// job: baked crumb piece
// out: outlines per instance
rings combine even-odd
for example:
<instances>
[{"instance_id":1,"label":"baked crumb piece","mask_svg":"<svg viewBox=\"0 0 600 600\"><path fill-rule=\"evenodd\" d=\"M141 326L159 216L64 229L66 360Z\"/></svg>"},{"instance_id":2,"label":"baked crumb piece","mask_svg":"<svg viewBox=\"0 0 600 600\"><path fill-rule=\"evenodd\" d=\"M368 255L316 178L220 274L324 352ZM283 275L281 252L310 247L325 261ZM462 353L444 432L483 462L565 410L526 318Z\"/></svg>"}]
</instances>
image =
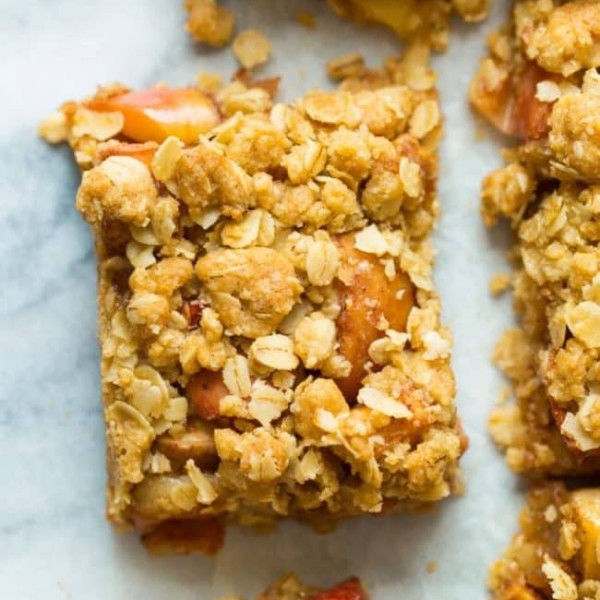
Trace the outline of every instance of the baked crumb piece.
<instances>
[{"instance_id":1,"label":"baked crumb piece","mask_svg":"<svg viewBox=\"0 0 600 600\"><path fill-rule=\"evenodd\" d=\"M188 14L186 29L193 39L199 42L205 43L214 47L221 47L226 45L232 37L235 25L235 18L233 12L226 8L220 6L216 0L185 0L184 7Z\"/></svg>"},{"instance_id":2,"label":"baked crumb piece","mask_svg":"<svg viewBox=\"0 0 600 600\"><path fill-rule=\"evenodd\" d=\"M492 295L496 296L501 294L507 290L510 286L510 276L504 273L496 273L490 281L490 291Z\"/></svg>"},{"instance_id":3,"label":"baked crumb piece","mask_svg":"<svg viewBox=\"0 0 600 600\"><path fill-rule=\"evenodd\" d=\"M267 62L271 53L271 43L263 34L255 30L247 30L238 34L234 40L232 48L236 58L244 68L250 70Z\"/></svg>"},{"instance_id":4,"label":"baked crumb piece","mask_svg":"<svg viewBox=\"0 0 600 600\"><path fill-rule=\"evenodd\" d=\"M430 234L437 217L437 147L442 125L436 92L422 51L412 48L405 57L345 80L337 92L314 91L290 104L276 103L267 86L239 79L213 92L194 88L133 91L119 85L106 87L82 102L68 102L43 129L54 142L66 137L84 174L75 203L95 234L99 273L101 365L109 463L108 516L116 525L137 529L154 552L216 551L225 521L264 528L287 516L326 529L343 517L435 503L458 488L458 460L467 446L454 406L455 383L450 366L451 334L440 324L440 302L433 288Z\"/></svg>"},{"instance_id":5,"label":"baked crumb piece","mask_svg":"<svg viewBox=\"0 0 600 600\"><path fill-rule=\"evenodd\" d=\"M600 488L582 488L570 492L562 483L554 482L535 486L528 493L526 505L520 514L520 531L513 539L503 557L492 565L488 581L494 600L594 600L600 590L600 564L598 554L600 530Z\"/></svg>"},{"instance_id":6,"label":"baked crumb piece","mask_svg":"<svg viewBox=\"0 0 600 600\"><path fill-rule=\"evenodd\" d=\"M219 74L201 71L196 74L196 83L198 88L202 91L213 93L217 93L223 85L222 76Z\"/></svg>"},{"instance_id":7,"label":"baked crumb piece","mask_svg":"<svg viewBox=\"0 0 600 600\"><path fill-rule=\"evenodd\" d=\"M343 80L352 77L361 77L365 72L366 68L364 58L358 52L352 52L331 60L327 62L327 71L329 76L335 80Z\"/></svg>"},{"instance_id":8,"label":"baked crumb piece","mask_svg":"<svg viewBox=\"0 0 600 600\"><path fill-rule=\"evenodd\" d=\"M474 107L503 132L520 138L522 144L504 153L508 164L489 175L482 184L482 212L485 223L492 226L499 218L509 218L516 232L515 267L513 282L515 307L521 318L521 329L507 332L498 344L494 360L513 382L516 403L495 408L490 423L493 438L505 450L508 463L514 470L532 475L572 475L600 469L600 420L596 420L600 343L600 297L596 292L600 259L597 225L600 142L599 130L600 80L596 68L600 66L600 41L597 25L600 15L600 4L586 0L562 1L519 0L514 6L512 22L489 38L490 55L484 59L469 93Z\"/></svg>"},{"instance_id":9,"label":"baked crumb piece","mask_svg":"<svg viewBox=\"0 0 600 600\"><path fill-rule=\"evenodd\" d=\"M327 0L330 7L338 14L344 18L348 18L360 24L381 24L390 28L401 38L407 40L418 39L438 50L442 50L446 48L448 41L448 32L450 15L454 10L467 22L481 21L487 16L489 5L489 0L379 0L375 2L371 0Z\"/></svg>"},{"instance_id":10,"label":"baked crumb piece","mask_svg":"<svg viewBox=\"0 0 600 600\"><path fill-rule=\"evenodd\" d=\"M426 565L426 569L427 573L431 574L435 573L438 569L438 563L435 561L429 561Z\"/></svg>"}]
</instances>

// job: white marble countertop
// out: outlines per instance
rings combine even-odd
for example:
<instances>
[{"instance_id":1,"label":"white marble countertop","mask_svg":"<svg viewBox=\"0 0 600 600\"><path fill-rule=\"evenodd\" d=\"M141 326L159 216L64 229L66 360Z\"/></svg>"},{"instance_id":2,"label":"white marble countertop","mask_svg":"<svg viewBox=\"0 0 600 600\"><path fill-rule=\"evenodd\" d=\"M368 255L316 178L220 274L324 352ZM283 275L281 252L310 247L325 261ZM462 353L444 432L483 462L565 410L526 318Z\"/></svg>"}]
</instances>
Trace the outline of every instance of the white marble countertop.
<instances>
[{"instance_id":1,"label":"white marble countertop","mask_svg":"<svg viewBox=\"0 0 600 600\"><path fill-rule=\"evenodd\" d=\"M98 354L95 332L95 269L89 232L72 205L78 177L66 148L49 148L36 137L36 123L62 101L89 93L98 82L121 80L135 87L161 80L183 85L200 69L230 73L234 66L230 50L208 51L196 47L182 31L184 16L179 0L0 0L0 37L3 41L1 111L2 119L0 197L0 451L0 597L8 600L213 598L224 593L253 593L291 567L311 582L328 583L352 573L363 575L376 600L467 600L485 597L484 580L488 563L499 553L516 527L516 513L521 501L514 479L486 436L485 420L503 381L488 361L495 339L511 319L509 298L493 300L487 291L490 275L505 270L501 236L485 232L477 215L480 177L500 160L494 140L476 141L476 125L465 103L466 87L483 50L484 36L494 21L479 27L458 26L448 54L437 59L447 123L440 188L443 216L435 239L439 254L436 277L444 302L444 319L454 328L458 402L472 445L463 462L468 494L447 502L431 515L357 519L325 538L295 524L283 524L275 534L259 537L248 531L230 530L225 548L218 557L150 558L134 536L116 536L104 520L104 451L99 395ZM326 82L323 65L327 59L357 48L373 62L397 49L395 38L380 30L359 30L332 17L319 0L234 2L241 25L261 28L273 41L276 55L264 72L284 75L283 90L286 99ZM319 16L317 28L309 33L292 18L301 6ZM425 572L428 561L438 562L435 574ZM495 22L506 7L497 2Z\"/></svg>"}]
</instances>

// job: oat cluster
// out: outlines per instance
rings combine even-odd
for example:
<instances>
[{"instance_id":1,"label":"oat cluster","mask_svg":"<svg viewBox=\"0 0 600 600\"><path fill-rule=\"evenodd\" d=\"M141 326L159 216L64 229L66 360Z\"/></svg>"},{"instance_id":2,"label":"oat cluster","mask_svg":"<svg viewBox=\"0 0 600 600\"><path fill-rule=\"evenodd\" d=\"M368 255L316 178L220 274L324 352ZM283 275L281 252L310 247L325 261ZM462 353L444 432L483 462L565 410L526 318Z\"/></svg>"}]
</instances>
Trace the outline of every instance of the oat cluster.
<instances>
[{"instance_id":1,"label":"oat cluster","mask_svg":"<svg viewBox=\"0 0 600 600\"><path fill-rule=\"evenodd\" d=\"M442 127L433 74L417 58L427 54L417 47L382 71L366 71L334 92L312 92L290 105L275 103L265 87L234 82L213 94L203 91L158 89L140 93L174 106L193 101L202 132L173 122L155 123L153 113L139 112L140 95L116 85L81 103L69 103L42 125L42 133L52 141L68 140L84 173L75 204L94 231L98 260L103 393L110 473L108 515L115 524L140 529L154 550L214 549L218 542L205 540L203 525L217 518L262 527L289 515L325 528L340 518L433 502L451 493L465 441L456 418L449 332L439 324L440 305L431 280L432 256L429 235L436 220L436 148Z\"/></svg>"}]
</instances>

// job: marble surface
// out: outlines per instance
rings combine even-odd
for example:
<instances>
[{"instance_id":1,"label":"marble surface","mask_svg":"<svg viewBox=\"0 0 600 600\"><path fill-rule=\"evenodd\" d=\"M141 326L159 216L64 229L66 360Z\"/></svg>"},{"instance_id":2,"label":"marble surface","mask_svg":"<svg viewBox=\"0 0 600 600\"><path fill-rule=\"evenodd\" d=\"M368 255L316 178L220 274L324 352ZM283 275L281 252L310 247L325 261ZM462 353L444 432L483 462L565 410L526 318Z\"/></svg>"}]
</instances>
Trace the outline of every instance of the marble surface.
<instances>
[{"instance_id":1,"label":"marble surface","mask_svg":"<svg viewBox=\"0 0 600 600\"><path fill-rule=\"evenodd\" d=\"M506 269L503 235L484 231L478 216L478 189L481 176L499 161L497 139L477 140L477 127L465 103L465 89L483 49L484 37L507 7L496 1L495 18L481 27L457 26L449 54L437 59L448 130L442 146L441 198L443 214L435 240L439 253L436 278L444 300L444 319L454 328L458 402L472 445L463 462L468 494L447 502L431 515L356 519L325 538L295 524L284 524L272 535L257 537L249 531L230 530L226 546L219 557L149 558L134 536L116 536L104 521L104 453L99 396L98 353L95 332L95 269L89 232L72 206L78 177L65 148L50 148L36 138L36 123L63 100L83 96L99 82L121 80L135 87L161 80L183 85L200 69L230 73L235 66L229 50L209 51L195 47L182 30L184 16L178 0L0 0L1 77L0 200L0 435L0 597L13 600L213 598L224 593L254 593L274 577L292 568L311 581L325 583L352 573L362 574L377 600L465 600L485 597L484 582L487 565L507 542L516 525L516 513L521 500L516 484L486 435L485 420L503 381L488 361L495 339L511 319L509 298L491 299L487 288L490 275ZM319 0L234 2L241 24L265 30L275 45L275 58L263 72L284 74L284 98L326 84L323 61L358 47L373 63L398 48L393 37L379 30L358 30L327 13ZM306 6L319 17L317 29L309 33L292 19L296 9ZM439 565L435 574L425 572L429 560Z\"/></svg>"}]
</instances>

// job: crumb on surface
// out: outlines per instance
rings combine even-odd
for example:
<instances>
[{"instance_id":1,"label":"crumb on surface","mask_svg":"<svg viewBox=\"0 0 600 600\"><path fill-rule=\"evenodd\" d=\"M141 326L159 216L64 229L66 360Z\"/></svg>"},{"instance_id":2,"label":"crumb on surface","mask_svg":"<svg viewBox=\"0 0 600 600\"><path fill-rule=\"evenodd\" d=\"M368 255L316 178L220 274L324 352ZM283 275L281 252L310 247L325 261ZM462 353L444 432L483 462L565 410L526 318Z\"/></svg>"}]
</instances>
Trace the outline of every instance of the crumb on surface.
<instances>
[{"instance_id":1,"label":"crumb on surface","mask_svg":"<svg viewBox=\"0 0 600 600\"><path fill-rule=\"evenodd\" d=\"M233 41L232 49L236 58L244 68L250 70L267 62L271 54L272 47L270 42L266 36L257 30L247 30L238 34Z\"/></svg>"},{"instance_id":2,"label":"crumb on surface","mask_svg":"<svg viewBox=\"0 0 600 600\"><path fill-rule=\"evenodd\" d=\"M493 275L490 281L490 291L492 295L496 296L501 294L505 291L510 287L510 275L503 273L498 273Z\"/></svg>"},{"instance_id":3,"label":"crumb on surface","mask_svg":"<svg viewBox=\"0 0 600 600\"><path fill-rule=\"evenodd\" d=\"M435 561L428 561L426 565L426 569L427 573L431 574L436 572L438 569L438 563Z\"/></svg>"}]
</instances>

